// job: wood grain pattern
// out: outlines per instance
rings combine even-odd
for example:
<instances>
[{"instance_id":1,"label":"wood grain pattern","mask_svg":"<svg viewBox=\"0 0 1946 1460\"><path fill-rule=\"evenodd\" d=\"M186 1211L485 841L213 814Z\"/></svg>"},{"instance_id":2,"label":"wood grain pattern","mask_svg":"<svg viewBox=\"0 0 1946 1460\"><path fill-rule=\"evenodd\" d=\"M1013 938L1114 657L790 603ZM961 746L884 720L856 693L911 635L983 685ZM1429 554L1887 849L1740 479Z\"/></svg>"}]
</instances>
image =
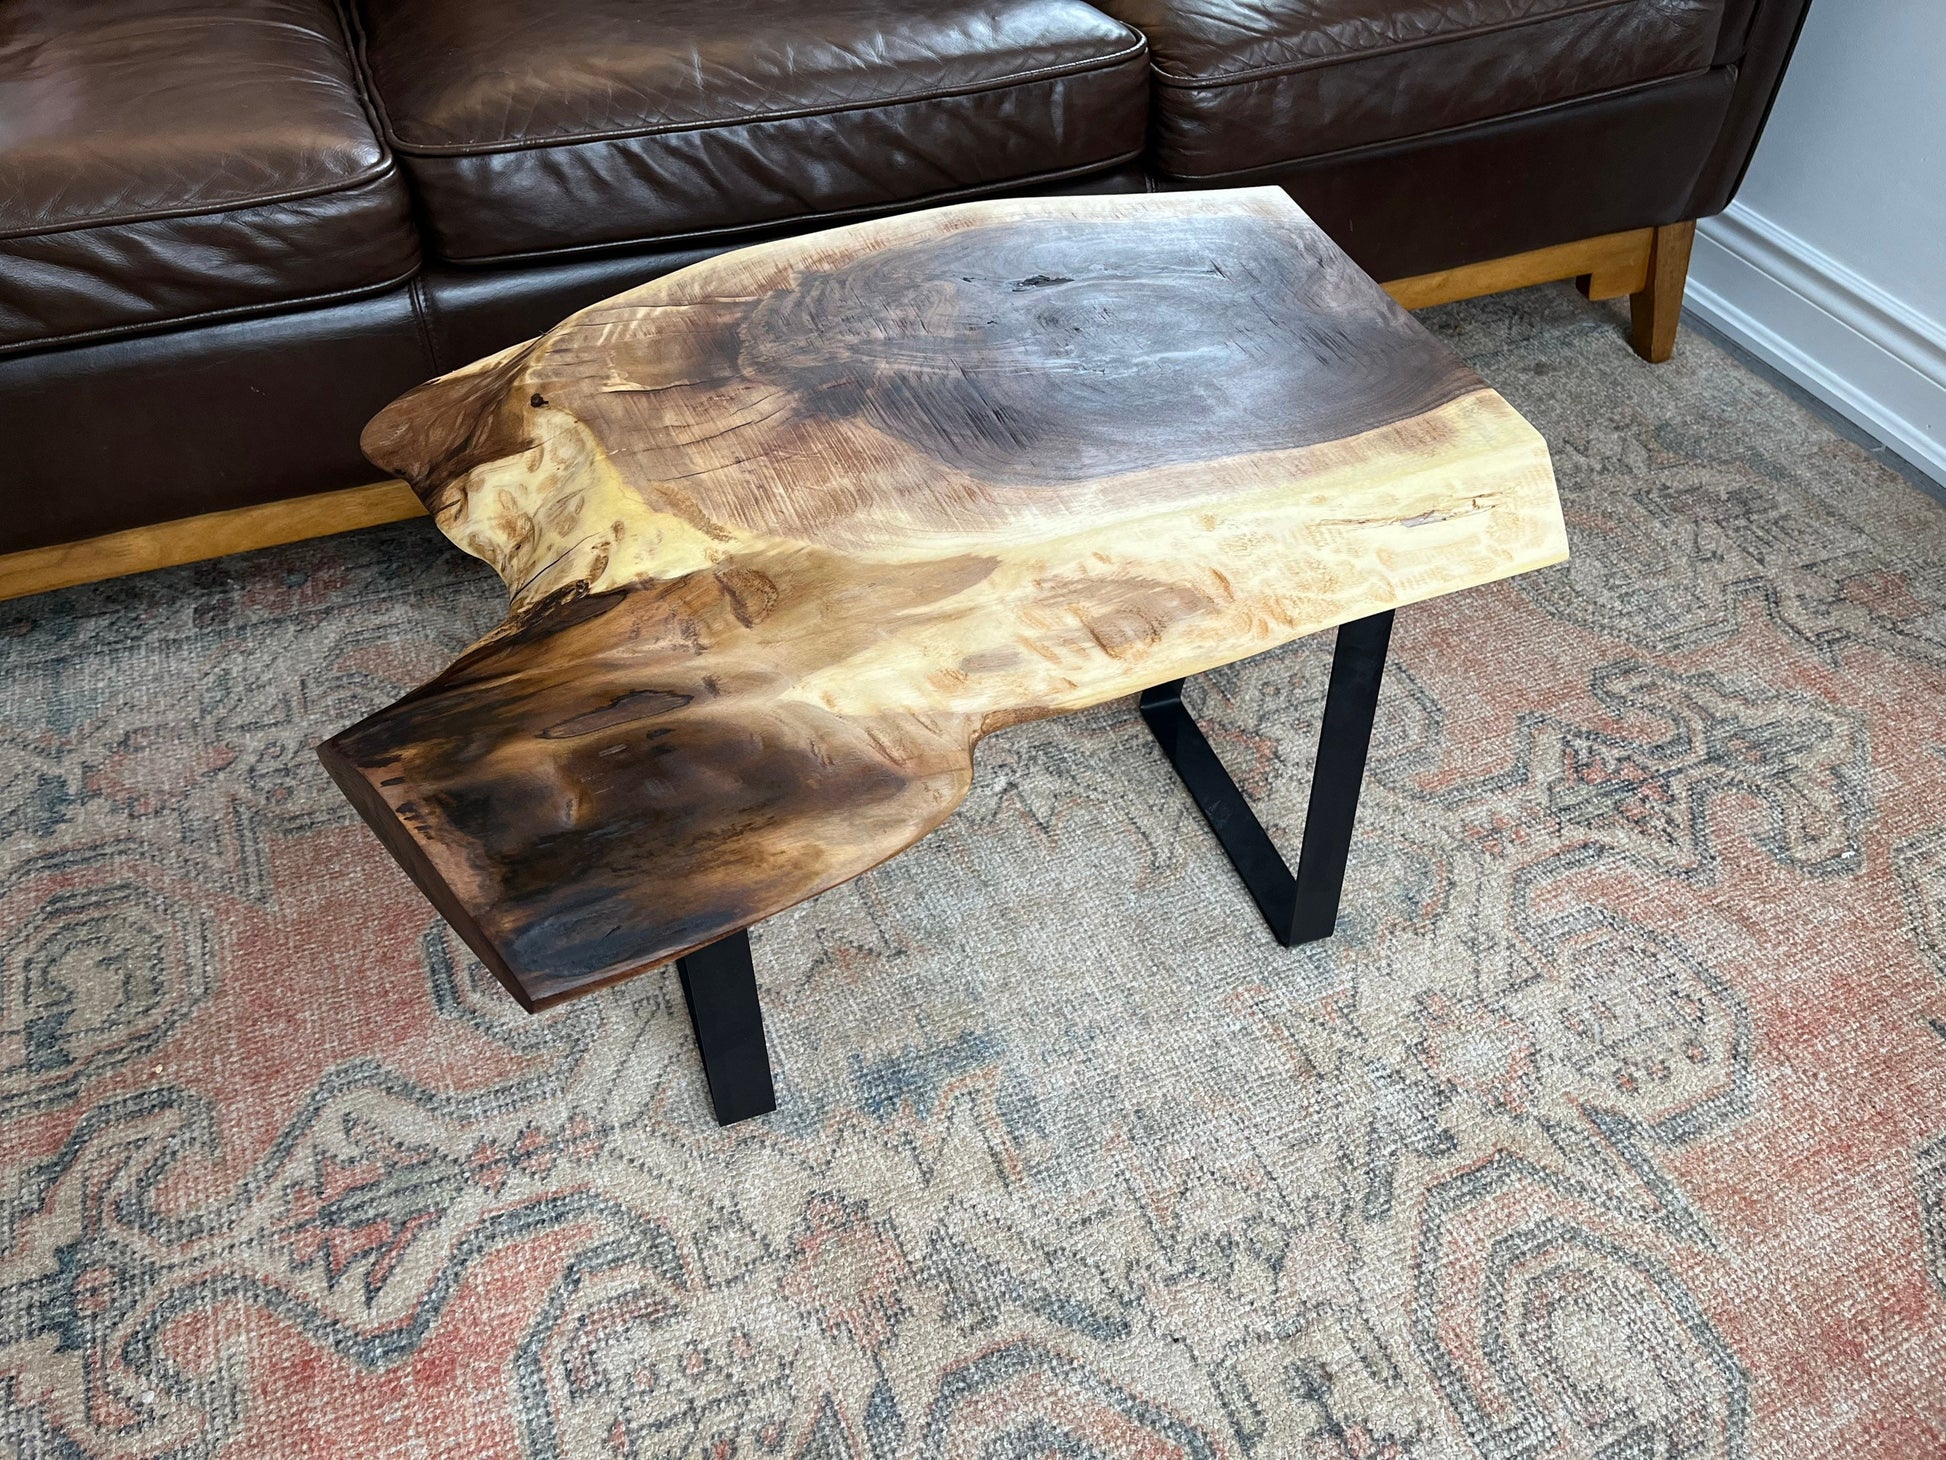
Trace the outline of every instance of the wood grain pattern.
<instances>
[{"instance_id":1,"label":"wood grain pattern","mask_svg":"<svg viewBox=\"0 0 1946 1460\"><path fill-rule=\"evenodd\" d=\"M978 738L1019 721L1078 709L1221 664L1341 622L1558 561L1567 549L1546 450L1536 433L1355 268L1278 189L977 203L863 224L723 255L587 309L539 339L411 392L367 428L367 453L411 482L450 538L500 571L513 604L507 623L428 685L320 747L332 774L446 917L529 1008L671 959L856 875L925 835L965 797Z\"/></svg>"}]
</instances>

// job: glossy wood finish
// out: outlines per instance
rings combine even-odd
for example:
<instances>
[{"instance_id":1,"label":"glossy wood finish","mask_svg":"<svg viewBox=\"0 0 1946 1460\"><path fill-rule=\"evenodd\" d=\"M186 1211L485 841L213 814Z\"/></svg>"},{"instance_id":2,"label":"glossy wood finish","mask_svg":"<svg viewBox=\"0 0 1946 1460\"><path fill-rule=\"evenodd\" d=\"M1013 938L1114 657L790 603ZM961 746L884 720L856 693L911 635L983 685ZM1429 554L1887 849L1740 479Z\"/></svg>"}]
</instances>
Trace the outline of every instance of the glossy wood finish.
<instances>
[{"instance_id":1,"label":"glossy wood finish","mask_svg":"<svg viewBox=\"0 0 1946 1460\"><path fill-rule=\"evenodd\" d=\"M1678 331L1696 225L1693 221L1655 229L1646 286L1631 297L1632 326L1631 343L1638 354L1651 363L1664 363L1672 357Z\"/></svg>"},{"instance_id":2,"label":"glossy wood finish","mask_svg":"<svg viewBox=\"0 0 1946 1460\"><path fill-rule=\"evenodd\" d=\"M367 428L367 452L412 482L446 534L499 570L512 595L509 621L432 682L320 748L338 782L448 920L530 1008L687 953L864 871L939 825L966 795L976 740L1013 723L1094 705L1350 620L1561 560L1567 550L1547 452L1537 433L1357 270L1278 189L980 203L881 220L723 255L580 312L542 338L407 394Z\"/></svg>"}]
</instances>

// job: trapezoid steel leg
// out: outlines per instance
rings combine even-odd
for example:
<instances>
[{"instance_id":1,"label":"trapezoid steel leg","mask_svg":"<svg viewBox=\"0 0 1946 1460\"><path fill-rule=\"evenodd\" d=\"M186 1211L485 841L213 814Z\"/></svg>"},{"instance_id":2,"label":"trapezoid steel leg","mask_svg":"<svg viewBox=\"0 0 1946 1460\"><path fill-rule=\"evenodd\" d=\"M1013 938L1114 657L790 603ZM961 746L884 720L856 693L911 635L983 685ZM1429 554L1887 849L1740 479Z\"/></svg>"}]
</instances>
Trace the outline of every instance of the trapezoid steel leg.
<instances>
[{"instance_id":1,"label":"trapezoid steel leg","mask_svg":"<svg viewBox=\"0 0 1946 1460\"><path fill-rule=\"evenodd\" d=\"M1327 938L1334 930L1393 617L1391 610L1339 626L1320 733L1318 754L1296 874L1291 870L1181 700L1181 679L1146 690L1139 701L1143 718L1209 824L1275 936L1287 947Z\"/></svg>"},{"instance_id":2,"label":"trapezoid steel leg","mask_svg":"<svg viewBox=\"0 0 1946 1460\"><path fill-rule=\"evenodd\" d=\"M702 1061L716 1119L722 1126L774 1111L776 1101L747 932L739 932L677 959L677 969Z\"/></svg>"}]
</instances>

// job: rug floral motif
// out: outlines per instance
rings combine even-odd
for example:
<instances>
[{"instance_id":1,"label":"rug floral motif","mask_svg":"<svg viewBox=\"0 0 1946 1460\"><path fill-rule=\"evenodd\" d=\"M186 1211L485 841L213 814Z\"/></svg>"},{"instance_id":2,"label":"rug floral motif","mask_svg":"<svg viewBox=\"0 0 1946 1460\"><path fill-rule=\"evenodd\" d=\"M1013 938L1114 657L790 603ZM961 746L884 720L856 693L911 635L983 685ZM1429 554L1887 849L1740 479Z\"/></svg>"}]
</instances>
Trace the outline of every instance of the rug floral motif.
<instances>
[{"instance_id":1,"label":"rug floral motif","mask_svg":"<svg viewBox=\"0 0 1946 1460\"><path fill-rule=\"evenodd\" d=\"M1946 509L1693 333L1664 368L1630 356L1612 314L1552 288L1435 312L1426 319L1543 430L1555 453L1575 556L1569 565L1400 613L1338 936L1296 951L1276 947L1128 704L1008 731L986 742L964 811L909 855L761 926L753 937L780 1092L777 1114L724 1131L713 1124L675 981L659 971L536 1017L522 1014L442 925L327 783L314 742L425 679L502 613L499 585L419 522L0 606L0 1456L932 1457L1348 1457L1916 1457L1946 1453ZM1191 701L1274 831L1296 845L1329 652L1328 635L1197 680Z\"/></svg>"}]
</instances>

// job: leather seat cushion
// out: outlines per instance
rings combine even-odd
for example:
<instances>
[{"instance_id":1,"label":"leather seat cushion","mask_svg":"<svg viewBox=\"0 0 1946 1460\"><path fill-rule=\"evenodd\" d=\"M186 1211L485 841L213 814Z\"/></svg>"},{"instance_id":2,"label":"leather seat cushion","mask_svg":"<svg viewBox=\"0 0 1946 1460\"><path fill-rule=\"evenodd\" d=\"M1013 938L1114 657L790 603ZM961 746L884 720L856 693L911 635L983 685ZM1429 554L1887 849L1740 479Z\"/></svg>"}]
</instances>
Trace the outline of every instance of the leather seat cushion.
<instances>
[{"instance_id":1,"label":"leather seat cushion","mask_svg":"<svg viewBox=\"0 0 1946 1460\"><path fill-rule=\"evenodd\" d=\"M557 0L364 0L364 59L388 139L414 182L432 251L450 260L480 263L624 244L698 239L779 222L810 221L1098 169L1140 153L1144 138L1148 70L1142 37L1080 0Z\"/></svg>"},{"instance_id":2,"label":"leather seat cushion","mask_svg":"<svg viewBox=\"0 0 1946 1460\"><path fill-rule=\"evenodd\" d=\"M362 102L346 38L330 0L12 0L0 5L0 353L248 312L386 287L413 272L419 259L406 190Z\"/></svg>"},{"instance_id":3,"label":"leather seat cushion","mask_svg":"<svg viewBox=\"0 0 1946 1460\"><path fill-rule=\"evenodd\" d=\"M1211 178L1471 123L1707 69L1714 55L1726 0L1100 0L1104 8L1147 34L1152 53L1157 163L1166 175L1188 179Z\"/></svg>"}]
</instances>

